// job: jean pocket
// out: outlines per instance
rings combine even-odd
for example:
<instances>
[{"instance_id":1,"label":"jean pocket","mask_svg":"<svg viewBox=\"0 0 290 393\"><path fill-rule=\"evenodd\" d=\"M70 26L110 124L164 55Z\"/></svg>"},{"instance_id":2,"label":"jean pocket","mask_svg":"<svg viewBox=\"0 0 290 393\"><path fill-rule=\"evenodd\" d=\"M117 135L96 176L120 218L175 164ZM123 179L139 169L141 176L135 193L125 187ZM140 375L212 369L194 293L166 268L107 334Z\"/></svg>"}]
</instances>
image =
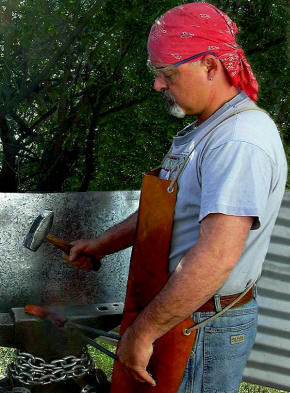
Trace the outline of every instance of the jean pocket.
<instances>
[{"instance_id":1,"label":"jean pocket","mask_svg":"<svg viewBox=\"0 0 290 393\"><path fill-rule=\"evenodd\" d=\"M255 340L257 323L256 317L248 322L236 326L220 327L206 327L204 333L204 371L203 378L204 392L217 393L237 393L242 379L242 374L251 350Z\"/></svg>"}]
</instances>

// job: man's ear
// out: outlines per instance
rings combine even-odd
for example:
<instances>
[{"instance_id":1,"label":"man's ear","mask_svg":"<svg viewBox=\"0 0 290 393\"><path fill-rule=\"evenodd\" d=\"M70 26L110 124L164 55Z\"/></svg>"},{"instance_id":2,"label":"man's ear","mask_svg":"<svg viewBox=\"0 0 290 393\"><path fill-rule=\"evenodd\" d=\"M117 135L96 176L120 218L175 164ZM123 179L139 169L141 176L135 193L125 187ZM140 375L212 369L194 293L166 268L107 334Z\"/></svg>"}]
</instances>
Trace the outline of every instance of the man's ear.
<instances>
[{"instance_id":1,"label":"man's ear","mask_svg":"<svg viewBox=\"0 0 290 393\"><path fill-rule=\"evenodd\" d=\"M218 68L218 59L212 55L207 55L202 58L202 65L204 66L207 73L208 77L209 80L213 80L214 77Z\"/></svg>"}]
</instances>

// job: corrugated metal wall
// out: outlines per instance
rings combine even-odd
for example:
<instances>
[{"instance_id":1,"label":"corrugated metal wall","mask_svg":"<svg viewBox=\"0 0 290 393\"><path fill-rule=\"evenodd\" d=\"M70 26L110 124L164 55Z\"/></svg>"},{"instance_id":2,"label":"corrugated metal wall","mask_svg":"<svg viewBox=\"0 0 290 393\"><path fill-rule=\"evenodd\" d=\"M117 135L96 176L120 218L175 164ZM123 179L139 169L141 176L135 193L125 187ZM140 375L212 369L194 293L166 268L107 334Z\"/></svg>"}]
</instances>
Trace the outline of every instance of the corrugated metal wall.
<instances>
[{"instance_id":1,"label":"corrugated metal wall","mask_svg":"<svg viewBox=\"0 0 290 393\"><path fill-rule=\"evenodd\" d=\"M265 261L261 278L258 284L258 296L259 310L258 331L256 341L244 373L244 381L250 382L283 390L290 391L290 192L286 192L281 207L272 236L268 253Z\"/></svg>"}]
</instances>

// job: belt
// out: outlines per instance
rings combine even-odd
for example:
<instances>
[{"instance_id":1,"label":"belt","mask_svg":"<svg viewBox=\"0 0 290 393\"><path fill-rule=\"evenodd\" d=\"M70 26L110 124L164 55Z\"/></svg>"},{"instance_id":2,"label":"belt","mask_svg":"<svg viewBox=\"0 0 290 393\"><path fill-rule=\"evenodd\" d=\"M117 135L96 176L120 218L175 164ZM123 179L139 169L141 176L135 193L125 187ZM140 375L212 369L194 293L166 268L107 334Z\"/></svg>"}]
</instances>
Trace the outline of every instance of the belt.
<instances>
[{"instance_id":1,"label":"belt","mask_svg":"<svg viewBox=\"0 0 290 393\"><path fill-rule=\"evenodd\" d=\"M212 297L198 309L194 312L213 312L217 311L216 308L215 304L214 297ZM237 298L240 294L240 293L236 294L223 296L220 296L220 299L219 299L222 310L224 308ZM252 288L233 306L235 307L243 305L250 301L253 298L254 294L254 289Z\"/></svg>"}]
</instances>

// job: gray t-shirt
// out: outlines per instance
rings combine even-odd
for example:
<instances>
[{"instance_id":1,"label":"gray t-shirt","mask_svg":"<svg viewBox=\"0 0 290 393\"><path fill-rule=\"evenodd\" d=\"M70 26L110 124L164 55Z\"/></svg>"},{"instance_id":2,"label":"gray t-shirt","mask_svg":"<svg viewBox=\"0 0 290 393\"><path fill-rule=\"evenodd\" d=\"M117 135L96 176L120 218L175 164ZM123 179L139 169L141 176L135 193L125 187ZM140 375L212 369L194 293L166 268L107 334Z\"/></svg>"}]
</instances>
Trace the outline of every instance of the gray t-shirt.
<instances>
[{"instance_id":1,"label":"gray t-shirt","mask_svg":"<svg viewBox=\"0 0 290 393\"><path fill-rule=\"evenodd\" d=\"M175 210L171 249L169 260L169 273L173 272L182 257L197 241L199 234L201 220L211 213L220 213L230 215L256 217L247 239L243 253L228 279L218 293L222 295L234 294L243 291L249 282L258 278L261 274L262 266L270 241L270 237L279 209L284 192L287 173L287 164L279 133L275 124L266 113L255 110L250 110L238 114L226 120L205 137L193 153L178 179L178 192ZM172 179L193 146L214 126L231 114L243 108L256 107L254 103L242 92L218 110L212 116L199 126L190 125L180 132L174 139L172 148L163 161L160 177L166 179Z\"/></svg>"}]
</instances>

